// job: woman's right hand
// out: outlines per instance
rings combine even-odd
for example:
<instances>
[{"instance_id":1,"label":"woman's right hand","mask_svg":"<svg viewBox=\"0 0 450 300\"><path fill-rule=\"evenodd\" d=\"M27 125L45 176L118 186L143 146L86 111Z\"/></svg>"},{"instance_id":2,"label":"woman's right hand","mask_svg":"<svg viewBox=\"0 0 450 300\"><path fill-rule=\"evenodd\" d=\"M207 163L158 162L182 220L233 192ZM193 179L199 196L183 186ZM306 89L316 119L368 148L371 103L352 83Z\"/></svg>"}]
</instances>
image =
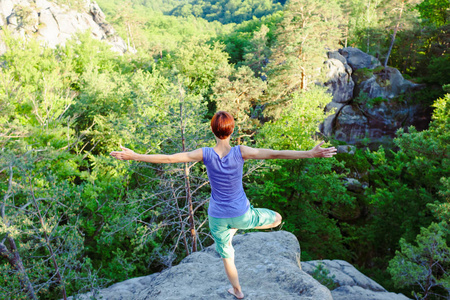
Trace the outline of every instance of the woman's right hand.
<instances>
[{"instance_id":1,"label":"woman's right hand","mask_svg":"<svg viewBox=\"0 0 450 300\"><path fill-rule=\"evenodd\" d=\"M114 151L110 153L110 155L117 159L122 160L135 160L137 154L133 151L129 149L122 146L119 147L123 150L121 151Z\"/></svg>"}]
</instances>

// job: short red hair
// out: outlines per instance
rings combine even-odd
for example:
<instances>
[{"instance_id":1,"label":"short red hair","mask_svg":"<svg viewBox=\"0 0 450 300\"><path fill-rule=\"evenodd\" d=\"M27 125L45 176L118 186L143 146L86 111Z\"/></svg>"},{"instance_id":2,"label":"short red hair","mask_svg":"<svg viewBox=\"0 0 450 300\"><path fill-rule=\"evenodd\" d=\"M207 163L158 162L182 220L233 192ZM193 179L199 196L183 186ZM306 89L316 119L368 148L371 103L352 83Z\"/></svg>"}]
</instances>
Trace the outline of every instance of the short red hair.
<instances>
[{"instance_id":1,"label":"short red hair","mask_svg":"<svg viewBox=\"0 0 450 300\"><path fill-rule=\"evenodd\" d=\"M211 121L211 128L215 136L220 139L225 139L227 138L233 133L235 124L234 119L228 112L222 111L218 111L213 117Z\"/></svg>"}]
</instances>

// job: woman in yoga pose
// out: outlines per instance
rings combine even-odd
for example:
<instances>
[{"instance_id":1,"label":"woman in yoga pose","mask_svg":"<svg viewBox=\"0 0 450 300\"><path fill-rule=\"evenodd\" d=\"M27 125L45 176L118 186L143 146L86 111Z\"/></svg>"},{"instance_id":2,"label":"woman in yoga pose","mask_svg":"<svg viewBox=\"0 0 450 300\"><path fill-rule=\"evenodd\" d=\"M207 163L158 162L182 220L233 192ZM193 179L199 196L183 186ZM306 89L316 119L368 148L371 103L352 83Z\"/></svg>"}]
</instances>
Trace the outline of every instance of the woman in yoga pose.
<instances>
[{"instance_id":1,"label":"woman in yoga pose","mask_svg":"<svg viewBox=\"0 0 450 300\"><path fill-rule=\"evenodd\" d=\"M122 160L133 160L154 163L174 163L203 161L206 166L211 188L211 194L208 212L210 229L216 245L216 249L222 258L227 276L232 286L228 291L238 299L244 298L238 278L238 274L234 261L234 250L231 242L234 235L238 229L266 229L278 226L283 219L280 214L271 210L262 208L253 208L246 196L243 187L242 180L244 159L295 159L319 157L331 157L336 154L336 148L321 148L323 141L312 149L308 151L258 149L240 145L233 148L230 144L230 137L234 130L234 119L228 112L218 111L211 120L211 128L216 140L216 144L214 148L205 147L189 152L178 153L171 155L146 155L138 154L129 149L122 147L122 151L111 152L112 157Z\"/></svg>"}]
</instances>

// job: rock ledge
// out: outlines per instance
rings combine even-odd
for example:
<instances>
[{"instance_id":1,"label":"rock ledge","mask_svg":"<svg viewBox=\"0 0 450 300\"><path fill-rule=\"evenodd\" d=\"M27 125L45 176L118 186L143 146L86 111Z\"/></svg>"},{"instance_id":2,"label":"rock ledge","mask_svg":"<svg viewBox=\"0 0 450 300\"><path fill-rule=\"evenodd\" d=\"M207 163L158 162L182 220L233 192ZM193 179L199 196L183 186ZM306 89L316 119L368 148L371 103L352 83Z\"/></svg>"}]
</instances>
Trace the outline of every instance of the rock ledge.
<instances>
[{"instance_id":1,"label":"rock ledge","mask_svg":"<svg viewBox=\"0 0 450 300\"><path fill-rule=\"evenodd\" d=\"M236 262L243 291L247 300L272 300L276 299L291 300L298 299L321 300L343 299L374 300L382 300L387 299L400 300L409 299L401 295L387 292L384 288L359 272L346 261L323 261L325 266L329 269L331 274L336 274L336 282L341 286L331 292L308 274L314 270L319 261L304 262L300 263L300 247L298 241L294 235L284 230L274 232L254 232L236 236L232 242L235 249ZM226 291L230 286L225 273L221 259L212 245L202 251L194 253L187 257L178 265L151 275L127 280L113 285L94 294L77 295L76 299L141 299L164 300L198 299L202 300L225 299L236 299ZM391 298L381 298L382 295Z\"/></svg>"}]
</instances>

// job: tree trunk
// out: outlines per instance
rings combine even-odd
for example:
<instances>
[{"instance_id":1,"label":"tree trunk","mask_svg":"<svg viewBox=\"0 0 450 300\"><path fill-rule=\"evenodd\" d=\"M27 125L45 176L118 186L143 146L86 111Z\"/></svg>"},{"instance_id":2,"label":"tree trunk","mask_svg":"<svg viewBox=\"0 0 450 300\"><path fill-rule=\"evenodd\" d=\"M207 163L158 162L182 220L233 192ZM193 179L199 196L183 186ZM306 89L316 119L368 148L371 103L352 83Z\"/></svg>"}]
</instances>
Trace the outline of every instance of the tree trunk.
<instances>
[{"instance_id":1,"label":"tree trunk","mask_svg":"<svg viewBox=\"0 0 450 300\"><path fill-rule=\"evenodd\" d=\"M423 300L428 299L428 298L431 287L433 286L432 281L432 270L433 262L432 258L429 258L427 268L428 273L427 276L424 289L425 295L424 293Z\"/></svg>"},{"instance_id":2,"label":"tree trunk","mask_svg":"<svg viewBox=\"0 0 450 300\"><path fill-rule=\"evenodd\" d=\"M384 62L384 68L388 67L387 66L388 60L393 47L396 35L398 28L398 24L399 26L398 22L396 26L394 29L394 30L391 41L390 45L386 58Z\"/></svg>"},{"instance_id":3,"label":"tree trunk","mask_svg":"<svg viewBox=\"0 0 450 300\"><path fill-rule=\"evenodd\" d=\"M366 27L367 41L367 46L366 53L369 53L370 49L370 33L369 26ZM370 13L370 1L368 1L366 13L367 13L366 20L367 24L369 23Z\"/></svg>"},{"instance_id":4,"label":"tree trunk","mask_svg":"<svg viewBox=\"0 0 450 300\"><path fill-rule=\"evenodd\" d=\"M128 22L126 23L127 27L127 44L128 50L127 48L128 52L130 48L131 48L130 43L130 35L131 35L129 23Z\"/></svg>"},{"instance_id":5,"label":"tree trunk","mask_svg":"<svg viewBox=\"0 0 450 300\"><path fill-rule=\"evenodd\" d=\"M31 283L24 267L16 245L14 239L10 237L6 237L11 250L8 250L6 246L2 243L0 243L0 256L6 258L13 269L17 271L19 281L26 292L29 298L32 299L37 300L34 289Z\"/></svg>"},{"instance_id":6,"label":"tree trunk","mask_svg":"<svg viewBox=\"0 0 450 300\"><path fill-rule=\"evenodd\" d=\"M135 42L134 44L134 39L132 33L130 23L127 23L128 33L129 38L128 39L128 50L127 48L128 52L131 46L130 45L130 39L134 49L136 49Z\"/></svg>"},{"instance_id":7,"label":"tree trunk","mask_svg":"<svg viewBox=\"0 0 450 300\"><path fill-rule=\"evenodd\" d=\"M349 25L347 21L347 25L345 31L345 40L344 47L346 48L348 43L349 29ZM348 19L348 14L347 17Z\"/></svg>"},{"instance_id":8,"label":"tree trunk","mask_svg":"<svg viewBox=\"0 0 450 300\"><path fill-rule=\"evenodd\" d=\"M237 125L239 134L237 141L237 145L240 145L241 143L241 135L240 134L241 130L241 126L239 124Z\"/></svg>"},{"instance_id":9,"label":"tree trunk","mask_svg":"<svg viewBox=\"0 0 450 300\"><path fill-rule=\"evenodd\" d=\"M20 256L15 242L13 238L7 235L6 239L9 245L10 250L3 244L4 240L0 242L0 256L6 258L10 264L12 268L18 272L18 278L22 286L27 293L30 299L37 299L34 289L31 283L24 267ZM9 166L9 171L8 189L4 195L3 201L0 208L0 217L7 228L9 226L5 216L5 208L7 199L11 197L11 193L13 180L13 167L11 163Z\"/></svg>"},{"instance_id":10,"label":"tree trunk","mask_svg":"<svg viewBox=\"0 0 450 300\"><path fill-rule=\"evenodd\" d=\"M366 53L369 53L370 49L370 32L368 28L367 30L367 42L366 49Z\"/></svg>"},{"instance_id":11,"label":"tree trunk","mask_svg":"<svg viewBox=\"0 0 450 300\"><path fill-rule=\"evenodd\" d=\"M174 197L173 197L175 202L178 213L178 216L180 224L181 231L183 238L183 243L185 248L186 254L186 256L189 256L190 253L189 248L187 242L186 234L185 234L183 222L182 218L181 211L178 204L178 200L174 192ZM173 187L172 185L172 189L173 191Z\"/></svg>"},{"instance_id":12,"label":"tree trunk","mask_svg":"<svg viewBox=\"0 0 450 300\"><path fill-rule=\"evenodd\" d=\"M238 111L237 115L238 123L237 121L238 125L237 123L238 131L238 135L237 144L240 145L241 143L241 129L239 117L241 113L240 110L240 100L238 96L237 101L237 111Z\"/></svg>"},{"instance_id":13,"label":"tree trunk","mask_svg":"<svg viewBox=\"0 0 450 300\"><path fill-rule=\"evenodd\" d=\"M189 170L188 165L187 163L184 163L185 175L185 181L186 195L189 211L189 219L190 229L192 240L192 252L196 252L197 250L197 244L195 224L194 219L194 215L193 206L190 188Z\"/></svg>"},{"instance_id":14,"label":"tree trunk","mask_svg":"<svg viewBox=\"0 0 450 300\"><path fill-rule=\"evenodd\" d=\"M306 90L306 76L304 67L300 67L301 71L301 85L300 89L303 91L304 90Z\"/></svg>"},{"instance_id":15,"label":"tree trunk","mask_svg":"<svg viewBox=\"0 0 450 300\"><path fill-rule=\"evenodd\" d=\"M400 25L402 14L404 7L405 2L403 1L402 0L401 5L399 15L392 37L390 45L384 64L384 69L385 67L386 69L389 58L390 55L395 41L396 35Z\"/></svg>"},{"instance_id":16,"label":"tree trunk","mask_svg":"<svg viewBox=\"0 0 450 300\"><path fill-rule=\"evenodd\" d=\"M62 290L62 295L64 300L67 300L67 296L64 282L60 273L60 271L57 263L55 254L52 249L49 237L46 230L46 225L44 220L42 216L38 205L33 191L31 192L32 196L34 205L37 211L40 223L42 227L48 251L49 251L52 262L55 269L56 276L61 286ZM30 187L31 185L31 179L30 181Z\"/></svg>"},{"instance_id":17,"label":"tree trunk","mask_svg":"<svg viewBox=\"0 0 450 300\"><path fill-rule=\"evenodd\" d=\"M197 250L196 230L195 228L194 215L193 206L190 188L189 170L188 163L184 163L184 174L185 182L186 202L188 206L189 216L189 223L192 240L192 252L196 252ZM183 103L184 99L183 97L180 102L180 118L182 146L182 151L184 152L186 151L184 131L183 116ZM183 94L180 87L180 94L182 98Z\"/></svg>"},{"instance_id":18,"label":"tree trunk","mask_svg":"<svg viewBox=\"0 0 450 300\"><path fill-rule=\"evenodd\" d=\"M413 42L410 42L410 45L407 57L404 61L403 66L402 73L406 73L407 71L408 63L411 63L412 65L412 57L411 59L413 48Z\"/></svg>"}]
</instances>

